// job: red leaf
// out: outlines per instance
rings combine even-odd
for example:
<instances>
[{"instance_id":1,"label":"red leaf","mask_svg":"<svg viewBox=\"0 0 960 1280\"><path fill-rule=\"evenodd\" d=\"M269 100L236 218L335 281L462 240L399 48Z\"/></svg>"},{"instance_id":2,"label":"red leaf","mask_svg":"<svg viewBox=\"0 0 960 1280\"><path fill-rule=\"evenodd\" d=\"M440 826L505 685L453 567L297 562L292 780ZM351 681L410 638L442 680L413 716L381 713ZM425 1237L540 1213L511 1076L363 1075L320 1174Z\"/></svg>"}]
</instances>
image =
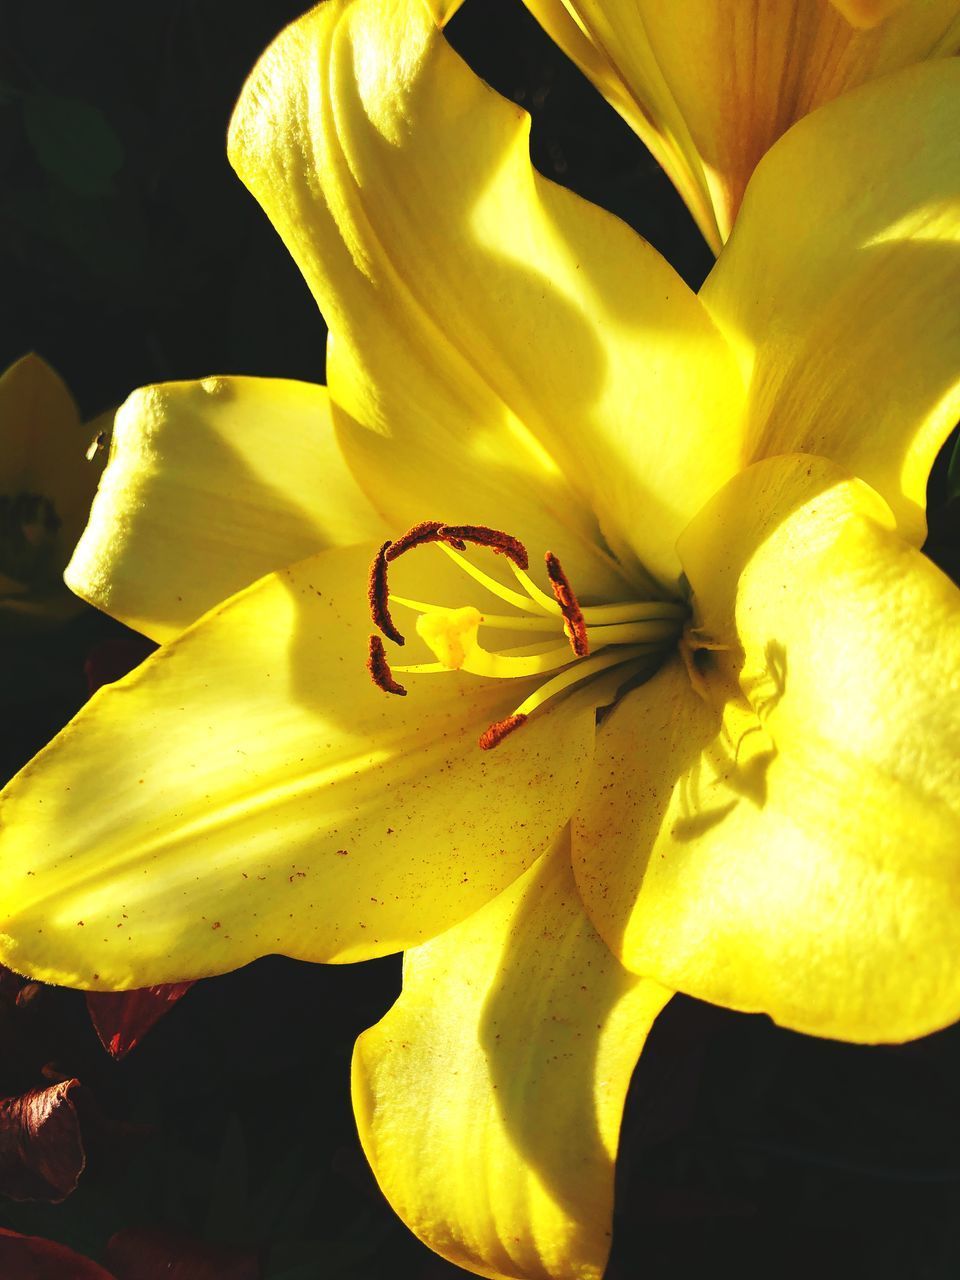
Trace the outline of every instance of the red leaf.
<instances>
[{"instance_id":1,"label":"red leaf","mask_svg":"<svg viewBox=\"0 0 960 1280\"><path fill-rule=\"evenodd\" d=\"M124 992L91 992L87 994L87 1005L92 1023L104 1048L117 1060L122 1059L194 984L188 981L174 984L160 985Z\"/></svg>"},{"instance_id":2,"label":"red leaf","mask_svg":"<svg viewBox=\"0 0 960 1280\"><path fill-rule=\"evenodd\" d=\"M69 1079L44 1089L35 1090L0 1101L0 1193L14 1200L60 1202L74 1190L86 1163L86 1158L76 1106L72 1094L83 1088L77 1079Z\"/></svg>"},{"instance_id":3,"label":"red leaf","mask_svg":"<svg viewBox=\"0 0 960 1280\"><path fill-rule=\"evenodd\" d=\"M116 1280L105 1269L62 1245L36 1237L22 1235L0 1227L0 1275L5 1280Z\"/></svg>"},{"instance_id":4,"label":"red leaf","mask_svg":"<svg viewBox=\"0 0 960 1280\"><path fill-rule=\"evenodd\" d=\"M262 1272L256 1254L248 1250L206 1243L175 1233L153 1228L131 1228L116 1233L107 1244L107 1258L117 1280L261 1280Z\"/></svg>"}]
</instances>

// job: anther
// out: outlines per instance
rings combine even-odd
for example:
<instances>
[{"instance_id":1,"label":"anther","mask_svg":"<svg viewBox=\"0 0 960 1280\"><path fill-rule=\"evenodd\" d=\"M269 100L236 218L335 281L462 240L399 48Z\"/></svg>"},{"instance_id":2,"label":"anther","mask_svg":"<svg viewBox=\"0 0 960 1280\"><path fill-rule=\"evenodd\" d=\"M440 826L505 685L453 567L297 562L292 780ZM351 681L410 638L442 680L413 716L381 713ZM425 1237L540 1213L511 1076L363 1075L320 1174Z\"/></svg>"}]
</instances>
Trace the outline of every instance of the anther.
<instances>
[{"instance_id":1,"label":"anther","mask_svg":"<svg viewBox=\"0 0 960 1280\"><path fill-rule=\"evenodd\" d=\"M394 623L389 610L389 592L387 580L387 566L389 549L394 544L387 540L380 548L371 566L368 581L368 599L372 620L382 633L399 645L404 645L405 639Z\"/></svg>"},{"instance_id":2,"label":"anther","mask_svg":"<svg viewBox=\"0 0 960 1280\"><path fill-rule=\"evenodd\" d=\"M369 636L369 653L366 665L374 683L384 692L405 696L407 692L406 688L397 682L393 676L387 660L383 643L379 635L374 634Z\"/></svg>"},{"instance_id":3,"label":"anther","mask_svg":"<svg viewBox=\"0 0 960 1280\"><path fill-rule=\"evenodd\" d=\"M495 748L508 736L523 725L527 719L527 715L522 714L512 714L501 720L490 725L477 740L481 750L489 750Z\"/></svg>"},{"instance_id":4,"label":"anther","mask_svg":"<svg viewBox=\"0 0 960 1280\"><path fill-rule=\"evenodd\" d=\"M583 614L571 585L556 556L551 552L547 552L545 556L546 570L552 586L554 596L559 606L565 622L565 631L575 655L580 658L588 656L590 650L586 624Z\"/></svg>"},{"instance_id":5,"label":"anther","mask_svg":"<svg viewBox=\"0 0 960 1280\"><path fill-rule=\"evenodd\" d=\"M522 570L526 570L529 562L527 550L521 541L513 535L486 526L464 525L442 525L439 531L441 539L456 548L458 543L467 542L493 550L495 553L504 555Z\"/></svg>"},{"instance_id":6,"label":"anther","mask_svg":"<svg viewBox=\"0 0 960 1280\"><path fill-rule=\"evenodd\" d=\"M465 543L459 539L448 535L447 528L442 521L422 521L412 527L405 533L388 545L386 560L392 561L413 548L435 542L446 542L457 550L464 551L466 547Z\"/></svg>"}]
</instances>

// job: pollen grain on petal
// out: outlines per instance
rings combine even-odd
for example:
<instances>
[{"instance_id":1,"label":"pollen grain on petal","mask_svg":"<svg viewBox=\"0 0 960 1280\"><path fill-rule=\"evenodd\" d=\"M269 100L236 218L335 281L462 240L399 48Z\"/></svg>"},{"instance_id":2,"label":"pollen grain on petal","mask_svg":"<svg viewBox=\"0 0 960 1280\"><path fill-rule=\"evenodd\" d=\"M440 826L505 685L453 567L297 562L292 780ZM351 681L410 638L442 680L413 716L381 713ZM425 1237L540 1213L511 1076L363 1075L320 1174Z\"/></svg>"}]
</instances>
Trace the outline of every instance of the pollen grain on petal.
<instances>
[{"instance_id":1,"label":"pollen grain on petal","mask_svg":"<svg viewBox=\"0 0 960 1280\"><path fill-rule=\"evenodd\" d=\"M523 725L529 717L525 714L515 714L510 715L505 718L490 725L483 733L478 740L479 746L482 750L490 750L496 747L508 736Z\"/></svg>"},{"instance_id":2,"label":"pollen grain on petal","mask_svg":"<svg viewBox=\"0 0 960 1280\"><path fill-rule=\"evenodd\" d=\"M578 601L570 583L555 553L547 552L545 556L546 570L552 586L554 596L559 606L565 622L565 630L574 653L578 658L586 657L590 652L586 623Z\"/></svg>"},{"instance_id":3,"label":"pollen grain on petal","mask_svg":"<svg viewBox=\"0 0 960 1280\"><path fill-rule=\"evenodd\" d=\"M393 676L387 660L383 642L379 635L373 634L369 638L369 651L366 665L373 681L378 687L385 692L402 696L406 696L407 691L405 687L397 682Z\"/></svg>"},{"instance_id":4,"label":"pollen grain on petal","mask_svg":"<svg viewBox=\"0 0 960 1280\"><path fill-rule=\"evenodd\" d=\"M504 555L521 569L526 571L529 561L528 553L523 543L516 537L503 531L486 526L468 525L442 525L439 531L441 538L452 546L466 542L493 550L495 553Z\"/></svg>"},{"instance_id":5,"label":"pollen grain on petal","mask_svg":"<svg viewBox=\"0 0 960 1280\"><path fill-rule=\"evenodd\" d=\"M389 609L389 593L387 575L388 552L393 544L387 540L380 548L371 566L368 581L368 601L373 622L383 634L399 645L403 646L406 640L393 621Z\"/></svg>"}]
</instances>

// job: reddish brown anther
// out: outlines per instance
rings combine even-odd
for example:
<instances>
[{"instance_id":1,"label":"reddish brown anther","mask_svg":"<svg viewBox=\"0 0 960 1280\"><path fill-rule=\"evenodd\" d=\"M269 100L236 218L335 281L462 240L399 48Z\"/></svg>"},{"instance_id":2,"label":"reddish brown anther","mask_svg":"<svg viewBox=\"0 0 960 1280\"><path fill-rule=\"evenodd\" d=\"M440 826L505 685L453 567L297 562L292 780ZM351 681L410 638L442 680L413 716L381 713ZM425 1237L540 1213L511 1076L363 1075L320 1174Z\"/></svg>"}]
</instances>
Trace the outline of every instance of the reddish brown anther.
<instances>
[{"instance_id":1,"label":"reddish brown anther","mask_svg":"<svg viewBox=\"0 0 960 1280\"><path fill-rule=\"evenodd\" d=\"M380 548L371 566L368 581L368 601L373 622L386 636L399 645L403 646L406 640L393 621L389 609L389 592L387 578L387 568L388 552L393 544L388 540Z\"/></svg>"},{"instance_id":2,"label":"reddish brown anther","mask_svg":"<svg viewBox=\"0 0 960 1280\"><path fill-rule=\"evenodd\" d=\"M383 643L379 635L374 634L369 637L369 653L366 665L373 681L381 690L388 693L405 696L407 692L406 688L397 682L393 676L387 659Z\"/></svg>"},{"instance_id":3,"label":"reddish brown anther","mask_svg":"<svg viewBox=\"0 0 960 1280\"><path fill-rule=\"evenodd\" d=\"M589 643L586 624L583 614L569 580L563 570L557 557L551 551L545 554L545 564L555 598L561 610L565 623L565 630L574 653L578 657L586 657L589 653Z\"/></svg>"},{"instance_id":4,"label":"reddish brown anther","mask_svg":"<svg viewBox=\"0 0 960 1280\"><path fill-rule=\"evenodd\" d=\"M527 550L521 541L513 535L486 526L464 525L443 525L439 531L442 540L454 546L467 542L493 550L495 553L504 555L521 569L526 570L529 562Z\"/></svg>"},{"instance_id":5,"label":"reddish brown anther","mask_svg":"<svg viewBox=\"0 0 960 1280\"><path fill-rule=\"evenodd\" d=\"M508 736L523 725L528 717L524 714L512 714L504 719L494 723L485 730L478 740L479 746L482 750L489 750L495 748Z\"/></svg>"},{"instance_id":6,"label":"reddish brown anther","mask_svg":"<svg viewBox=\"0 0 960 1280\"><path fill-rule=\"evenodd\" d=\"M465 543L458 538L447 536L446 527L442 521L422 521L408 530L402 535L387 546L385 553L386 561L392 561L415 547L437 542L445 542L459 550L465 550Z\"/></svg>"}]
</instances>

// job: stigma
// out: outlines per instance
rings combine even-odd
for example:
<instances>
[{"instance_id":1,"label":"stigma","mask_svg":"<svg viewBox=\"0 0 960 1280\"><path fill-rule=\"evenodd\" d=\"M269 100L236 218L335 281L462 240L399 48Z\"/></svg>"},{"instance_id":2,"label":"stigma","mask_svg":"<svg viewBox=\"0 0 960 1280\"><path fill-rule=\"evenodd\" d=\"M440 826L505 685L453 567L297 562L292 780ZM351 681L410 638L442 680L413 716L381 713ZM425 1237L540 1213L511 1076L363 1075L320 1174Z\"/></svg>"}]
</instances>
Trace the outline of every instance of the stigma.
<instances>
[{"instance_id":1,"label":"stigma","mask_svg":"<svg viewBox=\"0 0 960 1280\"><path fill-rule=\"evenodd\" d=\"M370 636L367 668L374 683L387 694L406 695L408 689L396 680L396 674L431 675L460 671L492 679L542 678L541 683L503 719L489 726L477 741L481 750L491 750L520 728L543 705L604 671L622 667L625 681L645 671L650 674L668 650L676 645L689 612L686 603L670 600L635 600L583 607L558 557L548 549L543 558L551 595L541 589L530 576L528 550L514 535L489 527L428 520L420 522L398 538L383 543L372 563L367 584L370 615L379 633ZM435 544L497 601L496 611L482 611L473 605L451 608L400 596L389 590L388 567L400 556L426 544ZM394 618L392 605L413 613L415 630L436 661L391 666L381 636L402 647L406 638ZM504 559L519 590L484 572L465 555L468 545L488 550ZM482 629L516 634L532 642L493 650L480 642Z\"/></svg>"}]
</instances>

